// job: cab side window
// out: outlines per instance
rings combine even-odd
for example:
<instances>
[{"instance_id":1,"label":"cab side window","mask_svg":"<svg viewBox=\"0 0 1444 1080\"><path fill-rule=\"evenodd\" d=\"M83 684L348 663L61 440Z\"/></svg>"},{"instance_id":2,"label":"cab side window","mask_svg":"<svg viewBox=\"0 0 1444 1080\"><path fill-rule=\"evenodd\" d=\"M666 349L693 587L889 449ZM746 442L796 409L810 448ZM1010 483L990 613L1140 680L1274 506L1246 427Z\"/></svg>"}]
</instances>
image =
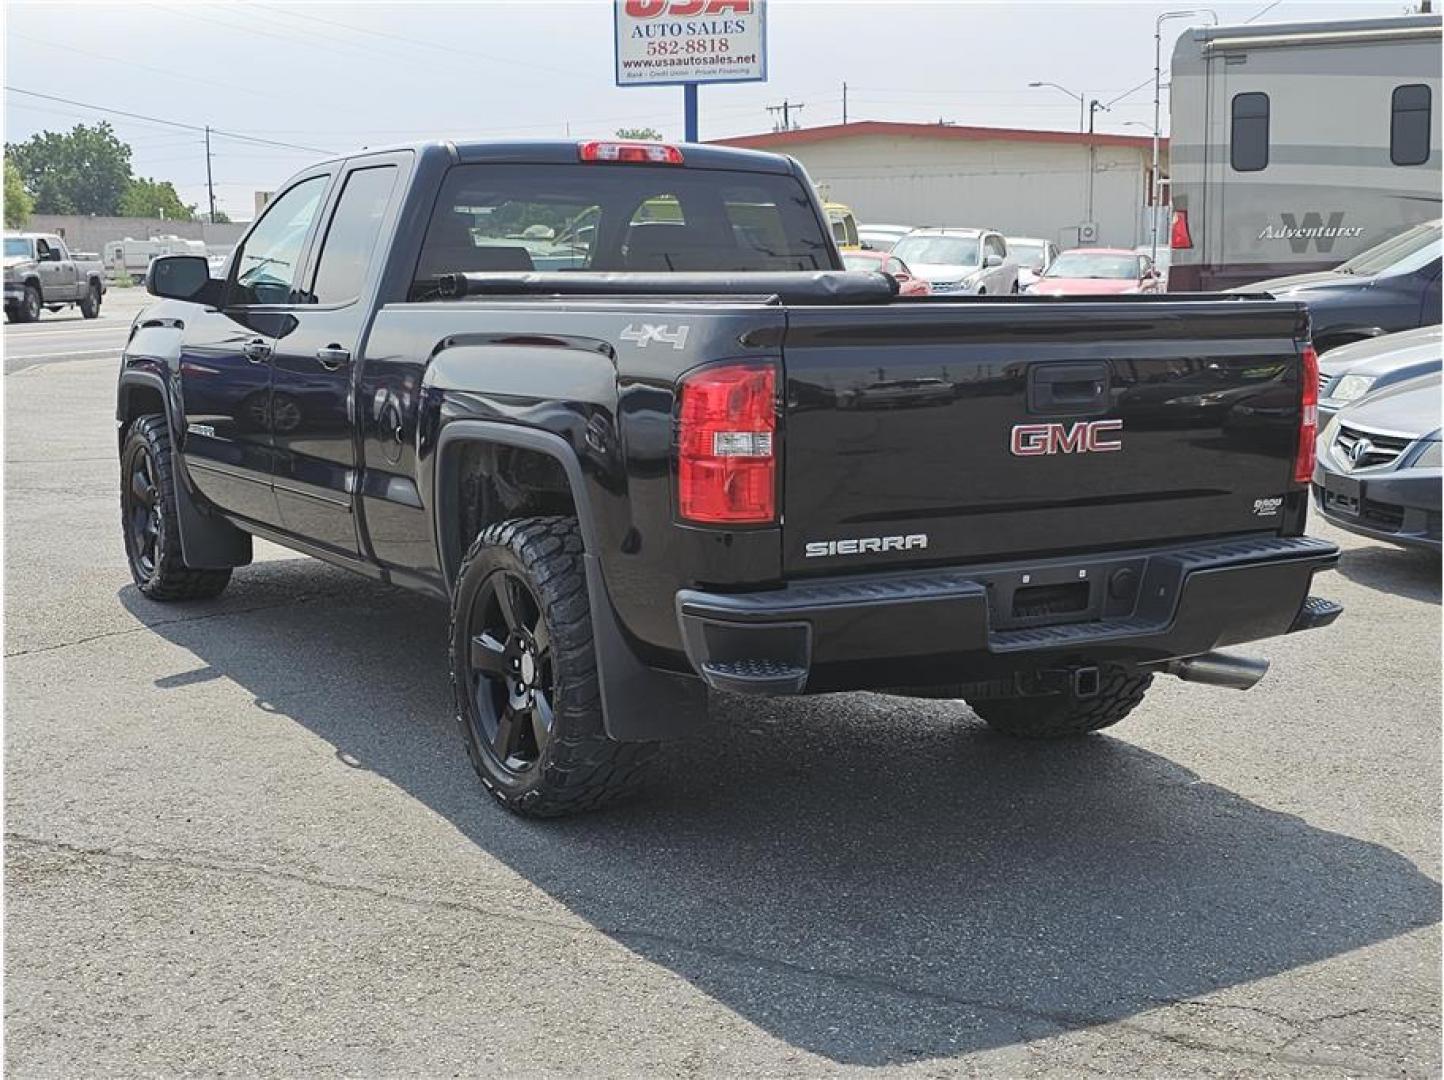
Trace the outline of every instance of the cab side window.
<instances>
[{"instance_id":1,"label":"cab side window","mask_svg":"<svg viewBox=\"0 0 1444 1080\"><path fill-rule=\"evenodd\" d=\"M348 177L323 241L309 301L321 304L343 304L358 298L368 273L395 182L397 169L394 165L354 170Z\"/></svg>"},{"instance_id":2,"label":"cab side window","mask_svg":"<svg viewBox=\"0 0 1444 1080\"><path fill-rule=\"evenodd\" d=\"M1005 244L1001 236L994 234L985 237L985 253L989 256L995 256L1002 261L1006 261L1007 255Z\"/></svg>"},{"instance_id":3,"label":"cab side window","mask_svg":"<svg viewBox=\"0 0 1444 1080\"><path fill-rule=\"evenodd\" d=\"M302 181L271 202L260 221L238 251L234 262L236 276L229 300L231 304L241 306L290 303L304 241L315 218L329 177L318 176Z\"/></svg>"}]
</instances>

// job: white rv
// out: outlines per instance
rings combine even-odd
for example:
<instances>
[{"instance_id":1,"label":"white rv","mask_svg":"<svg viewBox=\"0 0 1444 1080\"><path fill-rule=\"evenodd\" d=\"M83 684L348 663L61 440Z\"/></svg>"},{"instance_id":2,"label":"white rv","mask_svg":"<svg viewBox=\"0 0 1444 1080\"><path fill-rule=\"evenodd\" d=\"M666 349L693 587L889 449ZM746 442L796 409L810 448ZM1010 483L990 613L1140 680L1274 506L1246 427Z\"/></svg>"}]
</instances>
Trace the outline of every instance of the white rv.
<instances>
[{"instance_id":1,"label":"white rv","mask_svg":"<svg viewBox=\"0 0 1444 1080\"><path fill-rule=\"evenodd\" d=\"M1284 275L1328 269L1412 225L1441 217L1440 120L1441 20L1438 14L1327 22L1194 28L1179 38L1172 60L1170 148L1172 215L1162 218L1159 245L1171 245L1170 291L1217 290Z\"/></svg>"},{"instance_id":2,"label":"white rv","mask_svg":"<svg viewBox=\"0 0 1444 1080\"><path fill-rule=\"evenodd\" d=\"M185 239L171 234L142 240L127 238L106 244L104 265L112 276L127 275L139 280L143 279L153 259L163 255L191 254L205 256L207 252L204 241Z\"/></svg>"}]
</instances>

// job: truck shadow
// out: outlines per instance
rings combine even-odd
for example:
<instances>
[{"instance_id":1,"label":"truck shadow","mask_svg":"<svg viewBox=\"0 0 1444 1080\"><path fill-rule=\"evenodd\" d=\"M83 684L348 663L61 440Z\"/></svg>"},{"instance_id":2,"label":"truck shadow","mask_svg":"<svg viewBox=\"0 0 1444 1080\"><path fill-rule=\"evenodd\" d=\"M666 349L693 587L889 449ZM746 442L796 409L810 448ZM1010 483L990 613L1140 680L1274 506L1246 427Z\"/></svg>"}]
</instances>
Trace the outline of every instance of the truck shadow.
<instances>
[{"instance_id":1,"label":"truck shadow","mask_svg":"<svg viewBox=\"0 0 1444 1080\"><path fill-rule=\"evenodd\" d=\"M1338 570L1341 575L1361 586L1437 605L1441 603L1440 554L1427 551L1404 549L1381 543L1345 549L1341 554Z\"/></svg>"},{"instance_id":2,"label":"truck shadow","mask_svg":"<svg viewBox=\"0 0 1444 1080\"><path fill-rule=\"evenodd\" d=\"M772 701L718 700L707 736L666 748L644 799L601 815L544 824L517 820L492 805L473 778L451 718L442 608L434 602L316 566L314 600L256 610L255 599L295 587L298 563L277 561L244 570L217 609L234 614L152 626L205 664L192 678L226 677L332 745L342 762L374 771L454 824L470 841L643 959L662 966L778 1039L836 1063L869 1066L955 1056L1100 1024L1317 962L1439 921L1439 886L1398 853L1254 804L1122 739L1100 737L1067 746L1021 745L989 735L962 705L861 695ZM126 588L119 598L143 622L175 617ZM301 641L310 650L304 672L285 663L283 651Z\"/></svg>"}]
</instances>

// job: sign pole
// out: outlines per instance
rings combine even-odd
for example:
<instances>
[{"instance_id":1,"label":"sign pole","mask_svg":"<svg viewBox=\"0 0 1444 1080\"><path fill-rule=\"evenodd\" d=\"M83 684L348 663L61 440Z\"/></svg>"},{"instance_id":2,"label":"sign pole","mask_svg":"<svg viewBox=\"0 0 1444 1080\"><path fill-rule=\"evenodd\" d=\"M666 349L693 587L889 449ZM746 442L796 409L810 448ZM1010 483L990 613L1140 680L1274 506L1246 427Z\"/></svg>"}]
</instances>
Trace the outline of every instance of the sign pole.
<instances>
[{"instance_id":1,"label":"sign pole","mask_svg":"<svg viewBox=\"0 0 1444 1080\"><path fill-rule=\"evenodd\" d=\"M698 84L694 82L684 83L684 142L695 143L699 141L698 130Z\"/></svg>"}]
</instances>

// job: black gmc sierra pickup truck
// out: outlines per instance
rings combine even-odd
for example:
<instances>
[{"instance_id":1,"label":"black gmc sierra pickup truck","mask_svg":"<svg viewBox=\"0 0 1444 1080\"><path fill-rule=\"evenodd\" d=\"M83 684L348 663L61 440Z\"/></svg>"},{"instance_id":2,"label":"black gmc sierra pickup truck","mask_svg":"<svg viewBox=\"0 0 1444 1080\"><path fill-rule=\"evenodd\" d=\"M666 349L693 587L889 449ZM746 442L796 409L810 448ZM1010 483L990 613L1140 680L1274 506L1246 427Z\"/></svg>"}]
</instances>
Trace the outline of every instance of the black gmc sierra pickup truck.
<instances>
[{"instance_id":1,"label":"black gmc sierra pickup truck","mask_svg":"<svg viewBox=\"0 0 1444 1080\"><path fill-rule=\"evenodd\" d=\"M137 317L121 363L117 403L124 540L136 586L155 601L215 596L260 536L372 577L433 594L451 607L450 662L464 744L486 788L510 810L538 817L591 809L631 789L658 742L688 734L705 714L707 689L783 695L859 689L962 698L995 729L1024 737L1072 736L1116 723L1138 705L1156 673L1246 689L1266 665L1216 648L1328 624L1341 609L1309 594L1312 575L1337 561L1335 546L1302 535L1315 440L1317 372L1303 307L1263 297L902 298L886 275L844 272L816 194L800 166L785 157L697 145L550 142L421 145L362 153L310 167L283 187L237 247L222 280L197 256L157 258L147 286L159 299Z\"/></svg>"}]
</instances>

